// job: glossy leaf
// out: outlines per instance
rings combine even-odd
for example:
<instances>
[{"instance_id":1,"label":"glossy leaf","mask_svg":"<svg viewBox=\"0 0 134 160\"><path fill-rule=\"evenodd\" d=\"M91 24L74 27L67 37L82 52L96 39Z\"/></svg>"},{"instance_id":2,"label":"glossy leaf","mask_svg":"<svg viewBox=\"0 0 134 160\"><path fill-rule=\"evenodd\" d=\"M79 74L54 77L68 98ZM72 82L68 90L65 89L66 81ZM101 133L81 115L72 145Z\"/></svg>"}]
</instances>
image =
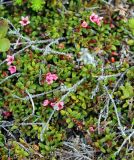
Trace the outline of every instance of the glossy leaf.
<instances>
[{"instance_id":1,"label":"glossy leaf","mask_svg":"<svg viewBox=\"0 0 134 160\"><path fill-rule=\"evenodd\" d=\"M9 50L10 46L10 41L6 38L2 38L4 39L0 39L0 52L4 52Z\"/></svg>"}]
</instances>

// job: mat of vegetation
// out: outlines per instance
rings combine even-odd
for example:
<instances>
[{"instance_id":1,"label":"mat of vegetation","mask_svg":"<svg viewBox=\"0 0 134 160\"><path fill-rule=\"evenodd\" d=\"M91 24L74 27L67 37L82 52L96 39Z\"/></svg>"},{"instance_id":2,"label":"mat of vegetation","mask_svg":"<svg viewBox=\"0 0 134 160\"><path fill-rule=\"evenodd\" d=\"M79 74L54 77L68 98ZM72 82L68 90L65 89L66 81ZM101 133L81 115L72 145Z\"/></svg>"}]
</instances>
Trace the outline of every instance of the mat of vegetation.
<instances>
[{"instance_id":1,"label":"mat of vegetation","mask_svg":"<svg viewBox=\"0 0 134 160\"><path fill-rule=\"evenodd\" d=\"M134 4L133 0L116 1L92 0L19 0L7 1L1 0L0 3L0 160L27 160L29 159L44 160L123 160L134 159L134 101Z\"/></svg>"}]
</instances>

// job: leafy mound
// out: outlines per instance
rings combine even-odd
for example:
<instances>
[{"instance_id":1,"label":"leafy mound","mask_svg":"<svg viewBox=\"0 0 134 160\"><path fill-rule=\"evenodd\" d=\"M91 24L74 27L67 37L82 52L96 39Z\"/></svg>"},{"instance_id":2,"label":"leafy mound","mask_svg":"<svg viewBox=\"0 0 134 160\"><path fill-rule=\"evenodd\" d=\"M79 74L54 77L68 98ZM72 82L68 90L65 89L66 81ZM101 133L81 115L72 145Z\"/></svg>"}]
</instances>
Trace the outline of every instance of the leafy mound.
<instances>
[{"instance_id":1,"label":"leafy mound","mask_svg":"<svg viewBox=\"0 0 134 160\"><path fill-rule=\"evenodd\" d=\"M134 132L133 127L134 123L133 100L134 94L133 83L134 68L133 53L134 49L133 26L133 18L126 19L127 14L121 12L120 7L113 8L106 3L95 3L83 1L69 1L69 3L63 3L47 6L51 3L41 3L46 7L39 13L33 12L39 10L39 5L42 1L38 0L36 6L34 1L32 1L32 9L28 9L28 3L16 0L15 5L7 6L1 6L0 11L1 17L7 17L6 21L9 27L8 35L11 45L0 52L0 126L1 130L0 135L0 158L5 159L9 158L14 159L63 159L69 158L98 159L133 159L133 142L132 140ZM8 42L0 42L0 48L8 44Z\"/></svg>"}]
</instances>

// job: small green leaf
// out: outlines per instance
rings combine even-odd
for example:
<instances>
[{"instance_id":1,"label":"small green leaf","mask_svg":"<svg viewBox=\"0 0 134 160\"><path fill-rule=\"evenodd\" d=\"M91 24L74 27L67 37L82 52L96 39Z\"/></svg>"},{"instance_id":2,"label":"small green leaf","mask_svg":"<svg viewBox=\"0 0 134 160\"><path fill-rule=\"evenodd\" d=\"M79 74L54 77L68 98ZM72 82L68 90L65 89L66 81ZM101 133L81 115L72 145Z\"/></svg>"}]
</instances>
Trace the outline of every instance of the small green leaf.
<instances>
[{"instance_id":1,"label":"small green leaf","mask_svg":"<svg viewBox=\"0 0 134 160\"><path fill-rule=\"evenodd\" d=\"M45 144L45 148L48 152L50 149L50 147L46 145Z\"/></svg>"},{"instance_id":2,"label":"small green leaf","mask_svg":"<svg viewBox=\"0 0 134 160\"><path fill-rule=\"evenodd\" d=\"M67 123L70 123L71 121L70 117L69 119L68 117L66 120Z\"/></svg>"},{"instance_id":3,"label":"small green leaf","mask_svg":"<svg viewBox=\"0 0 134 160\"><path fill-rule=\"evenodd\" d=\"M68 128L72 128L74 125L73 121L72 123L71 121L68 126Z\"/></svg>"},{"instance_id":4,"label":"small green leaf","mask_svg":"<svg viewBox=\"0 0 134 160\"><path fill-rule=\"evenodd\" d=\"M105 149L101 147L100 150L104 153L106 153Z\"/></svg>"},{"instance_id":5,"label":"small green leaf","mask_svg":"<svg viewBox=\"0 0 134 160\"><path fill-rule=\"evenodd\" d=\"M130 18L128 22L128 24L129 28L133 35L134 35L134 18Z\"/></svg>"},{"instance_id":6,"label":"small green leaf","mask_svg":"<svg viewBox=\"0 0 134 160\"><path fill-rule=\"evenodd\" d=\"M86 104L85 103L81 103L83 104L81 105L83 109L86 109Z\"/></svg>"},{"instance_id":7,"label":"small green leaf","mask_svg":"<svg viewBox=\"0 0 134 160\"><path fill-rule=\"evenodd\" d=\"M4 52L9 50L10 46L10 41L6 38L2 38L4 39L0 39L0 52Z\"/></svg>"},{"instance_id":8,"label":"small green leaf","mask_svg":"<svg viewBox=\"0 0 134 160\"><path fill-rule=\"evenodd\" d=\"M130 28L134 28L134 18L130 18L128 22L128 24Z\"/></svg>"},{"instance_id":9,"label":"small green leaf","mask_svg":"<svg viewBox=\"0 0 134 160\"><path fill-rule=\"evenodd\" d=\"M116 49L117 51L116 46L112 45L111 49L114 51L116 51Z\"/></svg>"},{"instance_id":10,"label":"small green leaf","mask_svg":"<svg viewBox=\"0 0 134 160\"><path fill-rule=\"evenodd\" d=\"M0 143L0 147L4 147L4 145L1 141Z\"/></svg>"},{"instance_id":11,"label":"small green leaf","mask_svg":"<svg viewBox=\"0 0 134 160\"><path fill-rule=\"evenodd\" d=\"M60 111L61 115L64 115L62 116L66 115L66 111L62 110Z\"/></svg>"},{"instance_id":12,"label":"small green leaf","mask_svg":"<svg viewBox=\"0 0 134 160\"><path fill-rule=\"evenodd\" d=\"M134 40L131 39L127 41L127 44L131 46L134 45Z\"/></svg>"},{"instance_id":13,"label":"small green leaf","mask_svg":"<svg viewBox=\"0 0 134 160\"><path fill-rule=\"evenodd\" d=\"M134 93L133 88L129 82L128 82L124 85L126 86L122 86L120 87L123 92L123 96L120 98L123 99L130 98L134 96Z\"/></svg>"}]
</instances>

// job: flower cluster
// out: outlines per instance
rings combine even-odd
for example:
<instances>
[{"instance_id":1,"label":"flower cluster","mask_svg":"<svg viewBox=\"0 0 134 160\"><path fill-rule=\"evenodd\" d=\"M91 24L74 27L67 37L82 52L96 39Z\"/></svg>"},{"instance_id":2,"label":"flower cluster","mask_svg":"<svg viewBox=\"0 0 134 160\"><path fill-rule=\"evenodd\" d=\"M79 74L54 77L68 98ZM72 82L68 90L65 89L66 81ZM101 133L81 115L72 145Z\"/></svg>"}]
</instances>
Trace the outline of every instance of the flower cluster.
<instances>
[{"instance_id":1,"label":"flower cluster","mask_svg":"<svg viewBox=\"0 0 134 160\"><path fill-rule=\"evenodd\" d=\"M94 13L93 12L89 18L91 22L96 23L99 27L101 25L101 21L103 18L104 17L100 17L96 14ZM82 21L81 26L83 28L89 28L88 23L86 21Z\"/></svg>"},{"instance_id":2,"label":"flower cluster","mask_svg":"<svg viewBox=\"0 0 134 160\"><path fill-rule=\"evenodd\" d=\"M53 109L60 110L64 108L64 102L60 101L62 102L59 102L55 103L48 100L44 100L43 105L44 106L48 106L49 104L52 108L53 106Z\"/></svg>"},{"instance_id":3,"label":"flower cluster","mask_svg":"<svg viewBox=\"0 0 134 160\"><path fill-rule=\"evenodd\" d=\"M15 73L16 71L16 66L10 65L12 64L14 60L14 56L8 55L7 56L6 60L7 62L8 67L9 66L8 70L9 70L11 74Z\"/></svg>"},{"instance_id":4,"label":"flower cluster","mask_svg":"<svg viewBox=\"0 0 134 160\"><path fill-rule=\"evenodd\" d=\"M59 77L55 74L53 74L49 72L46 74L46 81L48 84L52 84L54 80L57 80L58 78Z\"/></svg>"},{"instance_id":5,"label":"flower cluster","mask_svg":"<svg viewBox=\"0 0 134 160\"><path fill-rule=\"evenodd\" d=\"M103 18L104 17L99 17L97 14L93 13L92 14L90 17L90 21L97 24L99 27L101 25L101 21Z\"/></svg>"}]
</instances>

